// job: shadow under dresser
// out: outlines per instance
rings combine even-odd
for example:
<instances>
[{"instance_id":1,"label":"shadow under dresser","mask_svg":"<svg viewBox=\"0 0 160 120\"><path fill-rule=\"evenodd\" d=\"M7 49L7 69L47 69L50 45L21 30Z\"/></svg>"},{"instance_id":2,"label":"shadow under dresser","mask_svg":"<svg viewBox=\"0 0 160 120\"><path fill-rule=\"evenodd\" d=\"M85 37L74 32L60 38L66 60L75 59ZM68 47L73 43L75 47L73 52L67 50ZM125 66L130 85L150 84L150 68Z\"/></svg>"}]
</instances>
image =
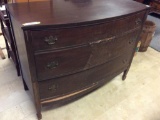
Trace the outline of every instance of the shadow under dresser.
<instances>
[{"instance_id":1,"label":"shadow under dresser","mask_svg":"<svg viewBox=\"0 0 160 120\"><path fill-rule=\"evenodd\" d=\"M20 61L25 90L30 90L34 99L37 111L38 119L42 119L41 110L42 105L46 105L51 103L56 104L62 104L68 102L86 94L105 84L119 74L124 72L122 79L125 79L133 58L139 35L142 29L145 20L150 8L134 1L128 0L63 0L55 0L51 1L45 2L17 3L7 5L7 11L12 25L12 29L14 33Z\"/></svg>"}]
</instances>

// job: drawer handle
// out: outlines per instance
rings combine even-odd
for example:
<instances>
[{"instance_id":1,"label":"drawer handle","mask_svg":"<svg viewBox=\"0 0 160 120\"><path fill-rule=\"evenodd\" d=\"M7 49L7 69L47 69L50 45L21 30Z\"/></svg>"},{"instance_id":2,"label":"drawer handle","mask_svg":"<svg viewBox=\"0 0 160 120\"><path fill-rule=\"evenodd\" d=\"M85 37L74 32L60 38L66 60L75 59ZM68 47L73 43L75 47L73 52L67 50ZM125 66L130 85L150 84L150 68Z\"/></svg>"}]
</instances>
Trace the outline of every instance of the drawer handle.
<instances>
[{"instance_id":1,"label":"drawer handle","mask_svg":"<svg viewBox=\"0 0 160 120\"><path fill-rule=\"evenodd\" d=\"M50 91L55 92L57 89L58 87L59 86L54 84L48 87L49 92Z\"/></svg>"},{"instance_id":2,"label":"drawer handle","mask_svg":"<svg viewBox=\"0 0 160 120\"><path fill-rule=\"evenodd\" d=\"M48 63L47 66L48 69L53 69L57 67L58 65L58 61L55 61Z\"/></svg>"},{"instance_id":3,"label":"drawer handle","mask_svg":"<svg viewBox=\"0 0 160 120\"><path fill-rule=\"evenodd\" d=\"M143 21L139 18L135 21L136 25L140 25L142 22Z\"/></svg>"},{"instance_id":4,"label":"drawer handle","mask_svg":"<svg viewBox=\"0 0 160 120\"><path fill-rule=\"evenodd\" d=\"M125 64L129 61L126 59L125 58L122 62L124 63L122 64Z\"/></svg>"},{"instance_id":5,"label":"drawer handle","mask_svg":"<svg viewBox=\"0 0 160 120\"><path fill-rule=\"evenodd\" d=\"M133 44L134 40L135 39L131 39L130 41L129 39L129 44Z\"/></svg>"},{"instance_id":6,"label":"drawer handle","mask_svg":"<svg viewBox=\"0 0 160 120\"><path fill-rule=\"evenodd\" d=\"M45 40L44 41L49 45L54 45L58 39L55 35L54 37L52 36L48 36L50 37L45 37Z\"/></svg>"},{"instance_id":7,"label":"drawer handle","mask_svg":"<svg viewBox=\"0 0 160 120\"><path fill-rule=\"evenodd\" d=\"M89 45L99 44L104 42L108 42L116 38L116 36L112 36L114 37L106 38L101 40L90 42Z\"/></svg>"}]
</instances>

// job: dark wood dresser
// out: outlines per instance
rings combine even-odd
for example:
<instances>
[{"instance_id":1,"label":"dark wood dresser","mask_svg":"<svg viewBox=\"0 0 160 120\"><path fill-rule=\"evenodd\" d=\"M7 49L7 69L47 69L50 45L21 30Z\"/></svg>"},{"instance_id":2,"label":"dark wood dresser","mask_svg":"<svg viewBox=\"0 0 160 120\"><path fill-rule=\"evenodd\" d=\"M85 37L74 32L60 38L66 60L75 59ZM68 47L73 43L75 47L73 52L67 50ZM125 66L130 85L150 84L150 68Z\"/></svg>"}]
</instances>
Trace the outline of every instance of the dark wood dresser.
<instances>
[{"instance_id":1,"label":"dark wood dresser","mask_svg":"<svg viewBox=\"0 0 160 120\"><path fill-rule=\"evenodd\" d=\"M19 62L18 60L16 47L13 39L12 34L10 22L8 17L6 13L6 10L4 9L5 7L5 5L7 1L5 0L0 0L0 8L1 6L0 13L0 26L2 33L2 34L4 38L5 43L8 56L8 58L11 58L15 66L17 71L17 75L20 76L20 69Z\"/></svg>"},{"instance_id":2,"label":"dark wood dresser","mask_svg":"<svg viewBox=\"0 0 160 120\"><path fill-rule=\"evenodd\" d=\"M52 103L57 104L63 104L75 99L88 93L105 84L119 74L124 72L122 79L125 79L133 58L139 35L147 15L150 8L146 7L146 6L131 0L58 0L52 0L54 1L12 4L7 6L8 14L10 17L17 47L23 76L25 89L29 89L33 95L37 111L38 118L41 119L41 106Z\"/></svg>"}]
</instances>

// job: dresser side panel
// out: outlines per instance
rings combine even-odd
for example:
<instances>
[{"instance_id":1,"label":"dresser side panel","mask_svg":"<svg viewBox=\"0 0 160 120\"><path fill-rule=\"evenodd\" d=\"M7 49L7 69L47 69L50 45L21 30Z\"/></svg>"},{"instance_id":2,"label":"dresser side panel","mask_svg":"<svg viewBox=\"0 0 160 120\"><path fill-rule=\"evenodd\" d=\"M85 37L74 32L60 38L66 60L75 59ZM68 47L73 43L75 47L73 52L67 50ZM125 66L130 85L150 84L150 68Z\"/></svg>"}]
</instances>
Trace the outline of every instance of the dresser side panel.
<instances>
[{"instance_id":1,"label":"dresser side panel","mask_svg":"<svg viewBox=\"0 0 160 120\"><path fill-rule=\"evenodd\" d=\"M23 76L24 79L32 94L33 96L33 88L32 84L31 75L30 71L28 58L27 53L25 41L24 34L22 30L17 23L15 19L11 16L10 17L10 18L12 22L13 31L14 31L15 40L17 47L19 58L21 69Z\"/></svg>"}]
</instances>

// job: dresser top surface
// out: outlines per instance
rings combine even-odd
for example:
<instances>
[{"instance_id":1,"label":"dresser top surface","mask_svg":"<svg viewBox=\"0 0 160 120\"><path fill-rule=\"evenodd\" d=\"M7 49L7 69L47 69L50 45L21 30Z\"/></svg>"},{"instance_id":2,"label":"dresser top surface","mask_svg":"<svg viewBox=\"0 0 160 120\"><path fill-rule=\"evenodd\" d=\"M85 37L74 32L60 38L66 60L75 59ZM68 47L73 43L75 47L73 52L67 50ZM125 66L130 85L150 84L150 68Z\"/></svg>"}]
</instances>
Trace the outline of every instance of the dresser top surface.
<instances>
[{"instance_id":1,"label":"dresser top surface","mask_svg":"<svg viewBox=\"0 0 160 120\"><path fill-rule=\"evenodd\" d=\"M20 3L16 3L7 5L7 9L9 10L11 16L19 23L21 27L25 29L37 27L51 26L54 25L54 26L70 24L83 24L89 22L93 22L99 20L113 19L118 17L127 15L136 12L146 9L146 6L131 0L48 0L50 1L40 2ZM32 25L26 25L24 26L23 24L32 22L40 22L40 23Z\"/></svg>"}]
</instances>

